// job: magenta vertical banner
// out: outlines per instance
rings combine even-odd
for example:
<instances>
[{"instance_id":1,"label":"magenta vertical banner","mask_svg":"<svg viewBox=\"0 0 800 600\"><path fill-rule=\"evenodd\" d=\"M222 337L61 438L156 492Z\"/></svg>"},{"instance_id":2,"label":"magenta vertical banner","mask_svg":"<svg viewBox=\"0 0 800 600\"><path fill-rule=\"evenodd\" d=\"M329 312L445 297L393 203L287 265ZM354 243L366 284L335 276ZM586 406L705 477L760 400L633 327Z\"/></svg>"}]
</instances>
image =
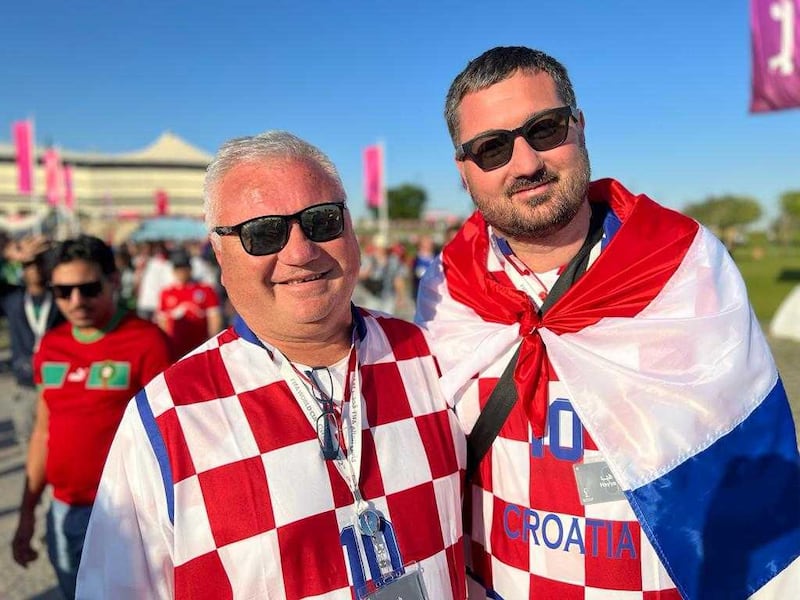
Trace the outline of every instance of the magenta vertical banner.
<instances>
[{"instance_id":1,"label":"magenta vertical banner","mask_svg":"<svg viewBox=\"0 0 800 600\"><path fill-rule=\"evenodd\" d=\"M167 192L163 189L159 189L154 192L155 215L160 216L164 216L168 214L169 210L169 197Z\"/></svg>"},{"instance_id":2,"label":"magenta vertical banner","mask_svg":"<svg viewBox=\"0 0 800 600\"><path fill-rule=\"evenodd\" d=\"M13 137L16 149L16 155L18 190L20 194L32 195L33 191L33 163L34 157L33 134L32 122L28 120L14 122L12 126Z\"/></svg>"},{"instance_id":3,"label":"magenta vertical banner","mask_svg":"<svg viewBox=\"0 0 800 600\"><path fill-rule=\"evenodd\" d=\"M367 206L371 208L377 208L381 206L382 202L382 154L380 145L376 144L368 147L364 150L363 161L364 159L364 190Z\"/></svg>"},{"instance_id":4,"label":"magenta vertical banner","mask_svg":"<svg viewBox=\"0 0 800 600\"><path fill-rule=\"evenodd\" d=\"M47 201L50 206L56 206L60 204L63 198L63 169L58 151L53 148L48 148L44 154L45 186L45 194Z\"/></svg>"},{"instance_id":5,"label":"magenta vertical banner","mask_svg":"<svg viewBox=\"0 0 800 600\"><path fill-rule=\"evenodd\" d=\"M64 205L69 211L73 211L74 209L75 200L73 178L73 170L71 165L64 164L62 172L63 176Z\"/></svg>"},{"instance_id":6,"label":"magenta vertical banner","mask_svg":"<svg viewBox=\"0 0 800 600\"><path fill-rule=\"evenodd\" d=\"M752 86L750 112L763 112L800 107L800 0L751 0Z\"/></svg>"}]
</instances>

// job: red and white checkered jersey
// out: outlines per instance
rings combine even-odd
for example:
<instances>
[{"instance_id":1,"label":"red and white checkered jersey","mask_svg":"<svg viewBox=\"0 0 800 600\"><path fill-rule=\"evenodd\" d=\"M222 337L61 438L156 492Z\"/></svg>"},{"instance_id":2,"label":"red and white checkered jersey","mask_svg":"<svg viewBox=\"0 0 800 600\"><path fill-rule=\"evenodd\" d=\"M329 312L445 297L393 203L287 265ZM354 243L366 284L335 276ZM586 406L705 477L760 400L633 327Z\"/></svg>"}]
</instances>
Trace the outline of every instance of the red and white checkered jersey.
<instances>
[{"instance_id":1,"label":"red and white checkered jersey","mask_svg":"<svg viewBox=\"0 0 800 600\"><path fill-rule=\"evenodd\" d=\"M604 460L574 411L566 389L551 369L546 436L539 441L533 436L528 418L521 403L517 402L475 475L465 498L465 533L468 538L467 562L470 573L470 598L544 598L586 600L676 600L680 597L625 499L586 505L580 504L573 465ZM516 350L515 345L466 386L457 399L456 410L465 430L470 430L500 376Z\"/></svg>"},{"instance_id":2,"label":"red and white checkered jersey","mask_svg":"<svg viewBox=\"0 0 800 600\"><path fill-rule=\"evenodd\" d=\"M549 380L544 438L535 437L521 399L517 401L469 485L465 498L465 529L470 598L588 600L676 600L681 597L643 531L628 501L620 493L620 499L583 505L580 500L574 466L604 460L573 407L573 400L548 360L546 365ZM443 368L444 393L454 395L456 412L464 432L471 432L480 413L520 343L519 325L485 321L472 309L452 298L440 256L422 281L417 320L426 326L432 347ZM519 289L508 275L511 266L490 250L480 266L494 285Z\"/></svg>"},{"instance_id":3,"label":"red and white checkered jersey","mask_svg":"<svg viewBox=\"0 0 800 600\"><path fill-rule=\"evenodd\" d=\"M221 332L154 380L129 405L109 455L87 535L79 574L78 595L87 598L306 598L351 599L356 587L376 578L375 549L370 539L354 528L353 496L333 463L322 460L316 433L266 350L244 325ZM466 597L461 512L462 478L465 458L463 434L439 387L437 367L420 330L410 323L360 312L356 318L363 337L358 349L361 379L363 422L360 491L384 515L382 526L393 568L416 563L420 568L430 599Z\"/></svg>"}]
</instances>

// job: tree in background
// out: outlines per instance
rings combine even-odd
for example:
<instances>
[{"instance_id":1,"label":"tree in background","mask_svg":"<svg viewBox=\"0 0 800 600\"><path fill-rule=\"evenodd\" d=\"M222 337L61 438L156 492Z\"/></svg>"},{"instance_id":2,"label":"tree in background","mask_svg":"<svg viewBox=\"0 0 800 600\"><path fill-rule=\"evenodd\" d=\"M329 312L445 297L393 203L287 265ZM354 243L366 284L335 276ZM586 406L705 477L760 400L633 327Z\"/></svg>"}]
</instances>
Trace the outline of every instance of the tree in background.
<instances>
[{"instance_id":1,"label":"tree in background","mask_svg":"<svg viewBox=\"0 0 800 600\"><path fill-rule=\"evenodd\" d=\"M412 219L417 220L421 218L424 207L427 201L427 193L425 189L417 185L405 183L393 188L389 188L387 192L388 200L388 213L390 219Z\"/></svg>"},{"instance_id":2,"label":"tree in background","mask_svg":"<svg viewBox=\"0 0 800 600\"><path fill-rule=\"evenodd\" d=\"M732 250L744 227L758 220L762 214L762 210L757 200L747 196L724 195L722 196L711 196L702 202L691 204L685 207L683 212L699 221L716 233L725 244L728 249Z\"/></svg>"},{"instance_id":3,"label":"tree in background","mask_svg":"<svg viewBox=\"0 0 800 600\"><path fill-rule=\"evenodd\" d=\"M798 232L800 229L800 190L789 190L780 195L780 202L781 212L775 224L775 231L778 241L785 246L790 244L796 240Z\"/></svg>"}]
</instances>

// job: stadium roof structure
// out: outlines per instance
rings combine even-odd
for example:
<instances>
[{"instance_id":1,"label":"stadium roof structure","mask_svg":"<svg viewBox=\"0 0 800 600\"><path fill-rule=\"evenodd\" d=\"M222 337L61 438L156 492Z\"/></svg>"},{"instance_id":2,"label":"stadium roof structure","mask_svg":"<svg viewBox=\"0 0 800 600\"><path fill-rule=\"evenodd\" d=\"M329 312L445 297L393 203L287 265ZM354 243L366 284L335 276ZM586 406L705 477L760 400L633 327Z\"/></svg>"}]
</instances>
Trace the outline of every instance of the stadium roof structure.
<instances>
[{"instance_id":1,"label":"stadium roof structure","mask_svg":"<svg viewBox=\"0 0 800 600\"><path fill-rule=\"evenodd\" d=\"M211 155L187 142L183 139L169 131L164 131L154 142L142 149L124 153L110 154L95 152L74 151L66 148L59 148L60 153L63 161L74 164L137 165L135 164L148 165L158 164L165 165L189 165L205 167L212 159ZM0 143L0 158L15 158L16 151L12 143ZM40 157L45 153L46 146L38 145L36 149L36 155Z\"/></svg>"}]
</instances>

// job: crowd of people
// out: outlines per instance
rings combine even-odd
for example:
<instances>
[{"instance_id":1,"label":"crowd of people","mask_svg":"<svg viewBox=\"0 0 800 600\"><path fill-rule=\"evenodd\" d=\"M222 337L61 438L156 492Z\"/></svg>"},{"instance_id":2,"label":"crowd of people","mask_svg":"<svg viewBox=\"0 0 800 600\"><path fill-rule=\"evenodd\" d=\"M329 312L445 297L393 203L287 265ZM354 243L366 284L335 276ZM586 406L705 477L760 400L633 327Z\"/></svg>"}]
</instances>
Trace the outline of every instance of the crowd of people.
<instances>
[{"instance_id":1,"label":"crowd of people","mask_svg":"<svg viewBox=\"0 0 800 600\"><path fill-rule=\"evenodd\" d=\"M700 224L610 179L591 181L586 122L564 65L545 53L525 47L497 47L470 61L450 85L444 108L459 174L477 209L440 250L422 236L413 260L380 236L358 243L343 183L334 164L320 149L288 132L273 131L225 142L207 169L203 203L217 275L198 247L151 247L147 259L85 235L51 244L35 239L9 243L3 255L25 271L24 292L7 296L7 315L23 315L30 330L16 336L30 363L18 376L20 390L39 389L17 530L11 549L22 566L36 558L34 508L50 485L46 547L67 598L326 598L386 599L541 598L790 598L800 589L800 459L794 425L783 386L735 265L721 243ZM352 303L358 286L373 297L368 308ZM394 316L413 307L415 323Z\"/></svg>"}]
</instances>

